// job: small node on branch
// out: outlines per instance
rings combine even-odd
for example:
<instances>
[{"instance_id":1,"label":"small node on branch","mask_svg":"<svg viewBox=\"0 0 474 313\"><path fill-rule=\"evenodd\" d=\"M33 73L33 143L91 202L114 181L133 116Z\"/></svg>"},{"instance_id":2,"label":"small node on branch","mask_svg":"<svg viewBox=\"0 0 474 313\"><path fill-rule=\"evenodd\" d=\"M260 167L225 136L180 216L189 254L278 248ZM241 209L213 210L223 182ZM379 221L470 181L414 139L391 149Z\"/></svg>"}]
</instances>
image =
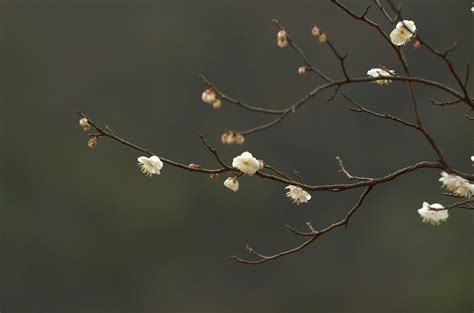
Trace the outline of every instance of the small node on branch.
<instances>
[{"instance_id":1,"label":"small node on branch","mask_svg":"<svg viewBox=\"0 0 474 313\"><path fill-rule=\"evenodd\" d=\"M312 233L317 233L317 232L314 228L310 222L307 222L306 224Z\"/></svg>"},{"instance_id":2,"label":"small node on branch","mask_svg":"<svg viewBox=\"0 0 474 313\"><path fill-rule=\"evenodd\" d=\"M198 169L202 167L198 164L192 163L191 163L188 165L188 167L194 169Z\"/></svg>"}]
</instances>

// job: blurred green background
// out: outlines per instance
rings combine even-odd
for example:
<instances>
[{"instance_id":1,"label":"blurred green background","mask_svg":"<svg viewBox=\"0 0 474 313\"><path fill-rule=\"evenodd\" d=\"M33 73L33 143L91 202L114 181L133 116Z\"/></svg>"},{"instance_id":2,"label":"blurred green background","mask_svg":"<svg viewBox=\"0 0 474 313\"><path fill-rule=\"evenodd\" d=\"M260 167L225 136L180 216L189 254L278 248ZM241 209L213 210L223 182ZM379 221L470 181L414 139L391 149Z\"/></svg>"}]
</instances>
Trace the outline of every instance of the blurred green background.
<instances>
[{"instance_id":1,"label":"blurred green background","mask_svg":"<svg viewBox=\"0 0 474 313\"><path fill-rule=\"evenodd\" d=\"M320 95L277 127L247 138L245 146L221 146L220 134L229 129L245 129L269 121L269 116L252 114L225 102L219 111L199 100L204 86L197 77L202 72L228 94L258 106L284 108L322 82L310 74L301 78L295 71L301 64L294 51L276 47L276 30L270 19L277 17L316 65L332 77L341 77L337 61L326 46L320 45L310 34L311 24L316 23L342 51L351 51L348 61L351 75L364 76L367 70L380 64L403 72L392 52L365 24L355 22L328 1L145 1L67 0L9 1L0 2L0 95L2 152L0 158L0 311L5 312L175 312L179 313L282 312L471 312L474 308L473 230L474 215L462 210L452 212L448 222L437 228L422 224L416 211L423 201L452 203L441 194L438 170L422 170L376 188L347 230L339 229L323 237L299 254L257 267L244 266L227 260L228 255L244 255L247 243L268 255L301 242L283 227L286 223L302 229L308 220L319 229L341 218L359 195L357 190L338 194L316 192L308 205L294 206L285 198L283 185L254 178L242 178L239 193L230 192L222 186L224 176L216 183L203 174L192 174L165 165L160 176L150 179L140 174L136 164L137 153L115 143L101 140L95 150L87 148L87 138L78 126L77 108L130 140L168 158L213 168L216 164L195 135L201 131L228 161L245 150L287 171L298 169L307 181L316 184L346 182L337 169L336 154L342 157L351 173L376 177L421 160L435 160L430 148L417 133L383 120L350 112L342 97L326 104L328 93ZM460 69L473 59L471 1L408 1L402 4L406 17L415 21L420 33L441 50L456 40L463 44L452 56ZM468 112L463 104L443 109L430 105L428 98L451 99L436 89L416 85L424 121L452 164L462 171L473 171L469 157L474 153L473 125L462 116ZM395 83L383 88L370 84L345 87L345 91L370 108L412 119L404 84ZM424 50L413 50L410 43L404 48L415 75L436 79L455 86L444 65ZM375 7L369 15L382 23L387 32L391 30ZM344 1L358 12L370 1Z\"/></svg>"}]
</instances>

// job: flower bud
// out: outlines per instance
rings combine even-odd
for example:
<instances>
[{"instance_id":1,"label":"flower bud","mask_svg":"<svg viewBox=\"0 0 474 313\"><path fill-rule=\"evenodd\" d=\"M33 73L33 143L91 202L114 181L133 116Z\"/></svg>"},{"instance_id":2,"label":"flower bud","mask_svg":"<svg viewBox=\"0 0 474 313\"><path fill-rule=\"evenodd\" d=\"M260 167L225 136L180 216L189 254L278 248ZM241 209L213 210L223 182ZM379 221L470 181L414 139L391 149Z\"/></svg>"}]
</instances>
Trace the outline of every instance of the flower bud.
<instances>
[{"instance_id":1,"label":"flower bud","mask_svg":"<svg viewBox=\"0 0 474 313\"><path fill-rule=\"evenodd\" d=\"M221 142L224 144L235 144L236 142L236 132L230 130L221 135Z\"/></svg>"},{"instance_id":2,"label":"flower bud","mask_svg":"<svg viewBox=\"0 0 474 313\"><path fill-rule=\"evenodd\" d=\"M316 37L320 36L321 34L320 30L315 24L311 30L311 34Z\"/></svg>"},{"instance_id":3,"label":"flower bud","mask_svg":"<svg viewBox=\"0 0 474 313\"><path fill-rule=\"evenodd\" d=\"M84 131L88 131L90 128L91 127L87 118L81 118L79 122L80 125Z\"/></svg>"},{"instance_id":4,"label":"flower bud","mask_svg":"<svg viewBox=\"0 0 474 313\"><path fill-rule=\"evenodd\" d=\"M212 180L217 180L219 176L219 173L212 173L211 172L210 177Z\"/></svg>"},{"instance_id":5,"label":"flower bud","mask_svg":"<svg viewBox=\"0 0 474 313\"><path fill-rule=\"evenodd\" d=\"M413 48L415 49L419 49L421 46L422 45L420 41L418 40L413 44Z\"/></svg>"},{"instance_id":6,"label":"flower bud","mask_svg":"<svg viewBox=\"0 0 474 313\"><path fill-rule=\"evenodd\" d=\"M212 105L214 109L218 109L221 108L222 104L220 99L216 99L212 104Z\"/></svg>"},{"instance_id":7,"label":"flower bud","mask_svg":"<svg viewBox=\"0 0 474 313\"><path fill-rule=\"evenodd\" d=\"M281 48L285 48L288 44L288 40L286 39L278 39L277 41L277 45Z\"/></svg>"},{"instance_id":8,"label":"flower bud","mask_svg":"<svg viewBox=\"0 0 474 313\"><path fill-rule=\"evenodd\" d=\"M263 160L258 160L259 164L259 170L262 170L264 168L264 164L265 165Z\"/></svg>"},{"instance_id":9,"label":"flower bud","mask_svg":"<svg viewBox=\"0 0 474 313\"><path fill-rule=\"evenodd\" d=\"M235 192L238 191L239 187L239 182L236 176L232 176L234 177L229 177L225 180L224 185L226 187L231 190Z\"/></svg>"},{"instance_id":10,"label":"flower bud","mask_svg":"<svg viewBox=\"0 0 474 313\"><path fill-rule=\"evenodd\" d=\"M287 40L287 38L288 36L286 31L284 30L280 30L277 34L277 39L280 40Z\"/></svg>"},{"instance_id":11,"label":"flower bud","mask_svg":"<svg viewBox=\"0 0 474 313\"><path fill-rule=\"evenodd\" d=\"M241 145L245 142L245 138L242 134L238 133L235 133L235 143L239 145Z\"/></svg>"},{"instance_id":12,"label":"flower bud","mask_svg":"<svg viewBox=\"0 0 474 313\"><path fill-rule=\"evenodd\" d=\"M306 67L304 66L302 66L298 68L298 74L300 75L304 75L306 72Z\"/></svg>"},{"instance_id":13,"label":"flower bud","mask_svg":"<svg viewBox=\"0 0 474 313\"><path fill-rule=\"evenodd\" d=\"M211 88L209 88L204 91L203 90L202 97L202 101L206 103L211 104L216 101L216 95L215 91Z\"/></svg>"},{"instance_id":14,"label":"flower bud","mask_svg":"<svg viewBox=\"0 0 474 313\"><path fill-rule=\"evenodd\" d=\"M187 166L190 168L195 169L199 169L200 167L200 165L199 164L191 163Z\"/></svg>"},{"instance_id":15,"label":"flower bud","mask_svg":"<svg viewBox=\"0 0 474 313\"><path fill-rule=\"evenodd\" d=\"M98 137L95 136L91 137L88 141L88 147L91 148L95 148L97 144L97 138Z\"/></svg>"},{"instance_id":16,"label":"flower bud","mask_svg":"<svg viewBox=\"0 0 474 313\"><path fill-rule=\"evenodd\" d=\"M327 37L325 33L322 33L319 37L320 44L321 43L325 43L327 41Z\"/></svg>"}]
</instances>

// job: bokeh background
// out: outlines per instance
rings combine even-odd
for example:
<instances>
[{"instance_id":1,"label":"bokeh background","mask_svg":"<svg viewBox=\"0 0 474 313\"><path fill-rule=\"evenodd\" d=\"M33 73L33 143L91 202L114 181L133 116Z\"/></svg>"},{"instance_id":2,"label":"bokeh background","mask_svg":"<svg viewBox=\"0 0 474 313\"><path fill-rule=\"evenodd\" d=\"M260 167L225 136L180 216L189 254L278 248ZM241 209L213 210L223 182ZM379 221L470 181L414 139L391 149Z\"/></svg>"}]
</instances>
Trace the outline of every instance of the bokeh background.
<instances>
[{"instance_id":1,"label":"bokeh background","mask_svg":"<svg viewBox=\"0 0 474 313\"><path fill-rule=\"evenodd\" d=\"M0 5L0 94L2 150L0 157L0 312L33 312L184 312L329 312L471 312L474 308L473 229L474 215L462 210L452 212L448 222L437 228L422 224L416 211L423 201L452 203L441 194L438 170L422 170L376 188L347 230L339 229L323 237L301 253L257 267L245 266L226 259L230 255L246 256L244 247L247 243L268 255L301 242L282 226L286 223L303 229L307 221L320 228L340 219L355 201L359 191L340 193L314 193L310 204L297 207L285 199L283 185L254 178L243 178L238 194L228 190L205 175L188 173L165 165L161 176L148 178L140 174L136 164L137 152L104 139L91 151L74 110L82 110L101 123L110 125L115 132L168 158L210 167L216 164L195 135L201 131L228 161L245 150L287 171L298 169L307 181L316 184L344 182L334 158L339 155L353 174L378 176L421 160L435 160L432 151L420 135L390 122L350 112L342 97L326 104L327 93L320 95L278 126L248 138L244 146L221 146L220 134L229 129L245 129L270 120L268 116L250 113L225 102L219 111L199 101L204 87L197 75L202 72L228 94L262 107L284 108L322 82L312 75L298 76L296 70L301 64L294 51L276 47L276 30L270 19L277 17L316 65L332 77L341 77L337 61L327 48L309 35L312 23L319 25L342 51L351 51L348 63L352 75L365 75L367 70L380 64L402 72L392 52L367 25L352 20L328 1L100 1L13 1L3 0ZM472 61L473 20L470 1L403 1L406 18L413 19L422 35L442 50L456 40L463 44L452 56L459 68ZM446 108L433 107L427 99L451 99L439 90L416 85L424 121L452 164L462 171L472 171L473 125L462 116L469 111L462 105ZM383 88L370 84L347 87L343 90L372 109L412 119L404 84L396 83ZM423 49L414 50L410 43L405 49L414 73L456 86L443 65ZM369 15L381 22L388 32L391 28L375 8ZM359 12L368 1L344 1Z\"/></svg>"}]
</instances>

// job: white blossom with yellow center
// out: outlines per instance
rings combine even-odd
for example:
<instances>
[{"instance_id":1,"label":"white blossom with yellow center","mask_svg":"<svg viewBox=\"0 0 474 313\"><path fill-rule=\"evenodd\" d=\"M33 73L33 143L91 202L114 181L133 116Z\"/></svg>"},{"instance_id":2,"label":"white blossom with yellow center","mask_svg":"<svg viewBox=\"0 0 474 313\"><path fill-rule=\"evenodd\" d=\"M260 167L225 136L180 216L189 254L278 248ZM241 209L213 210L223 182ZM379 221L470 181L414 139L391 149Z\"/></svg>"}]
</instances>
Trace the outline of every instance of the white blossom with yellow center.
<instances>
[{"instance_id":1,"label":"white blossom with yellow center","mask_svg":"<svg viewBox=\"0 0 474 313\"><path fill-rule=\"evenodd\" d=\"M146 175L150 177L155 174L156 175L160 175L160 171L163 167L163 163L157 156L153 156L149 157L142 156L138 158L138 164L142 172Z\"/></svg>"},{"instance_id":2,"label":"white blossom with yellow center","mask_svg":"<svg viewBox=\"0 0 474 313\"><path fill-rule=\"evenodd\" d=\"M241 155L234 158L232 164L233 167L236 168L245 174L251 176L256 173L259 169L260 165L258 160L252 156L252 154L248 152L245 152L241 154Z\"/></svg>"},{"instance_id":3,"label":"white blossom with yellow center","mask_svg":"<svg viewBox=\"0 0 474 313\"><path fill-rule=\"evenodd\" d=\"M395 29L390 33L390 37L391 41L394 45L400 46L403 45L409 41L412 37L416 31L416 27L413 21L405 20L398 22Z\"/></svg>"}]
</instances>

